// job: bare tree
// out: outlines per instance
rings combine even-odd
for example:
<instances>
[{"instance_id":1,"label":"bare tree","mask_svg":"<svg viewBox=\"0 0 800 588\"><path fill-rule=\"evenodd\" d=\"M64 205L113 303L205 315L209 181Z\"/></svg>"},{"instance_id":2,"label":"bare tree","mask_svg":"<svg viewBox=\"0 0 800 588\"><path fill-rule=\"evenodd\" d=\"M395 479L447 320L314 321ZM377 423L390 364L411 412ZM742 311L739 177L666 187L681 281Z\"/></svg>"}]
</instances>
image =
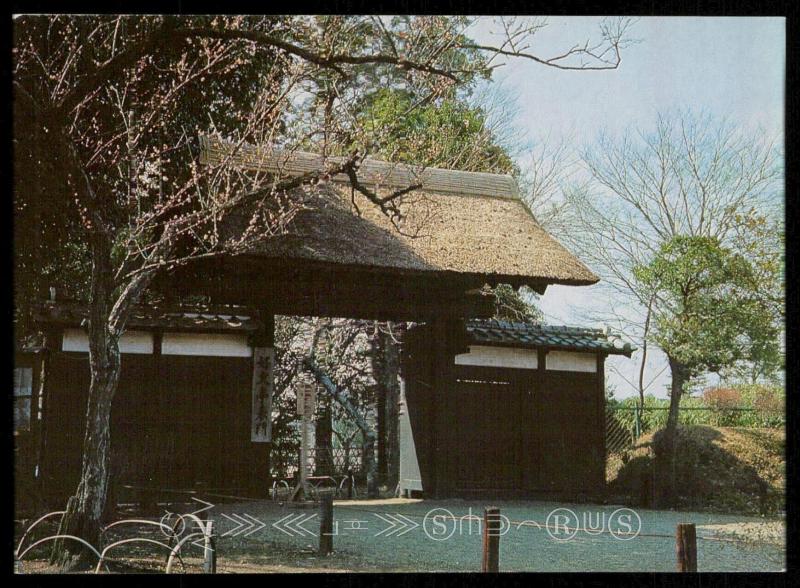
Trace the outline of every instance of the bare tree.
<instances>
[{"instance_id":1,"label":"bare tree","mask_svg":"<svg viewBox=\"0 0 800 588\"><path fill-rule=\"evenodd\" d=\"M505 22L506 38L497 45L475 45L462 33L471 20L463 17L230 17L113 16L25 16L14 19L14 158L47 163L58 175L15 177L15 198L38 198L74 218L82 230L74 236L91 262L89 294L90 384L80 483L63 519L61 531L97 543L108 489L110 432L109 418L120 372L119 341L134 305L143 297L157 274L197 259L238 253L283 232L297 209L315 195L317 181L332 174L347 173L353 187L390 215L392 200L412 187L379 198L358 181L358 163L380 146L381 134L368 134L358 122L350 97L386 82L415 89L415 109L490 73L495 56L517 56L545 66L574 69L612 69L618 66L628 20L604 21L599 44L579 44L563 55L537 56L527 46L539 24ZM326 145L346 156L324 169L293 178L270 176L232 166L230 160L244 143L273 144L289 152L297 147ZM198 165L197 137L203 134L222 136L235 146L229 158L214 165ZM74 544L59 544L53 556L64 563L74 555ZM227 231L233 218L246 220L241 231Z\"/></svg>"},{"instance_id":2,"label":"bare tree","mask_svg":"<svg viewBox=\"0 0 800 588\"><path fill-rule=\"evenodd\" d=\"M582 159L589 179L572 189L568 197L571 223L576 229L565 236L572 247L602 278L614 307L596 313L607 320L611 319L636 338L646 337L651 315L659 311L659 298L635 279L633 269L647 264L663 244L679 235L711 237L734 248L751 210L771 211L780 203L781 155L774 140L751 133L724 120L684 112L659 117L653 132L632 131L617 139L602 135L595 145L585 150ZM672 375L669 431L676 427L681 395L691 375L676 357L668 357ZM639 387L641 395L644 390L643 368L646 355L643 351Z\"/></svg>"},{"instance_id":3,"label":"bare tree","mask_svg":"<svg viewBox=\"0 0 800 588\"><path fill-rule=\"evenodd\" d=\"M569 138L555 140L548 136L543 138L528 150L528 156L522 167L519 182L522 197L541 225L559 239L570 233L569 218L567 213L568 203L564 195L573 176L577 163L577 157L571 148Z\"/></svg>"}]
</instances>

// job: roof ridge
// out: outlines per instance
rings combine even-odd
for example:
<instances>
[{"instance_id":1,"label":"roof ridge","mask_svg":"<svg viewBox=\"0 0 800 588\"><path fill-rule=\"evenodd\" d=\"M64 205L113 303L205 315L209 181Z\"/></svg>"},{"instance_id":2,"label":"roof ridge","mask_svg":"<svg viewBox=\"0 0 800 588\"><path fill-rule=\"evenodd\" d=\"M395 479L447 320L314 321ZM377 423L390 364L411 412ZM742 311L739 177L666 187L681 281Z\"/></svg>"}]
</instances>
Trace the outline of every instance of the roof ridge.
<instances>
[{"instance_id":1,"label":"roof ridge","mask_svg":"<svg viewBox=\"0 0 800 588\"><path fill-rule=\"evenodd\" d=\"M472 338L480 344L492 344L530 346L542 346L559 349L574 349L625 355L630 356L636 349L633 345L618 334L610 331L589 327L550 325L504 321L496 319L469 319L466 323L467 331Z\"/></svg>"},{"instance_id":2,"label":"roof ridge","mask_svg":"<svg viewBox=\"0 0 800 588\"><path fill-rule=\"evenodd\" d=\"M366 157L359 166L360 181L365 184L373 184L385 187L406 187L415 182L422 183L420 190L452 194L503 198L521 201L517 183L512 175L458 170L387 161L373 157ZM228 140L208 135L200 135L201 149L200 162L208 164L220 163L228 158L242 166L258 171L274 172L278 171L291 175L298 175L323 168L326 162L335 162L343 160L342 156L325 156L321 154L302 150L282 150L272 146L261 147L249 144L235 145ZM346 174L339 174L331 179L335 182L350 182Z\"/></svg>"},{"instance_id":3,"label":"roof ridge","mask_svg":"<svg viewBox=\"0 0 800 588\"><path fill-rule=\"evenodd\" d=\"M493 324L509 328L521 330L537 329L577 333L589 333L604 334L603 328L577 326L571 325L555 325L540 323L531 323L511 321L505 321L498 319L491 318L489 319L469 319L467 323L484 324Z\"/></svg>"}]
</instances>

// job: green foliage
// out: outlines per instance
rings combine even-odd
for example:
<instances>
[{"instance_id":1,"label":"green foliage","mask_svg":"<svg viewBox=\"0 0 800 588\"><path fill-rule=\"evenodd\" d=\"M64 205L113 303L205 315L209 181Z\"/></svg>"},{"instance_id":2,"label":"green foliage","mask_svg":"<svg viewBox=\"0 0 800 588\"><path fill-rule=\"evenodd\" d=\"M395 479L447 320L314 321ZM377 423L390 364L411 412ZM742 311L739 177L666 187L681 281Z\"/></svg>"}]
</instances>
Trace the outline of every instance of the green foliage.
<instances>
[{"instance_id":1,"label":"green foliage","mask_svg":"<svg viewBox=\"0 0 800 588\"><path fill-rule=\"evenodd\" d=\"M739 402L722 406L704 397L696 397L685 395L681 396L679 419L680 423L686 425L733 426L744 427L785 427L784 389L780 386L770 385L735 384L730 387L738 396ZM665 427L668 413L669 400L646 395L640 422L640 432L645 433ZM612 412L612 416L625 430L634 431L636 426L636 409L639 404L638 398L631 397L608 403L608 407Z\"/></svg>"},{"instance_id":2,"label":"green foliage","mask_svg":"<svg viewBox=\"0 0 800 588\"><path fill-rule=\"evenodd\" d=\"M785 387L777 384L762 384L740 383L734 385L736 389L741 395L744 406L751 407L757 410L767 412L773 412L779 414L785 413Z\"/></svg>"},{"instance_id":3,"label":"green foliage","mask_svg":"<svg viewBox=\"0 0 800 588\"><path fill-rule=\"evenodd\" d=\"M737 252L750 261L754 282L758 285L751 294L763 310L763 320L771 322L778 339L785 328L785 232L782 220L776 215L770 216L751 209L745 213L737 215L738 228L734 247ZM776 374L785 367L785 352L779 340L777 345L771 339L755 341L749 355L748 361L738 362L725 370L725 375L736 380L746 379L753 383L761 379L775 379Z\"/></svg>"},{"instance_id":4,"label":"green foliage","mask_svg":"<svg viewBox=\"0 0 800 588\"><path fill-rule=\"evenodd\" d=\"M542 313L535 305L528 302L524 299L520 293L508 284L500 284L493 289L493 293L495 297L495 313L493 318L504 321L512 322L541 323L543 319Z\"/></svg>"},{"instance_id":5,"label":"green foliage","mask_svg":"<svg viewBox=\"0 0 800 588\"><path fill-rule=\"evenodd\" d=\"M451 96L422 107L414 108L415 96L407 91L387 89L381 89L371 96L363 114L363 125L370 136L378 135L382 129L390 129L380 147L381 154L391 161L464 170L497 173L510 173L518 171L507 153L496 144L496 139L488 128L486 114L479 108L472 107L464 100Z\"/></svg>"},{"instance_id":6,"label":"green foliage","mask_svg":"<svg viewBox=\"0 0 800 588\"><path fill-rule=\"evenodd\" d=\"M752 263L741 254L721 246L717 240L709 237L677 236L663 244L649 264L636 267L633 274L642 290L655 293L659 302L655 311L653 340L670 358L683 365L693 374L709 371L718 372L739 362L774 354L779 347L778 332L769 308L759 293L760 283Z\"/></svg>"}]
</instances>

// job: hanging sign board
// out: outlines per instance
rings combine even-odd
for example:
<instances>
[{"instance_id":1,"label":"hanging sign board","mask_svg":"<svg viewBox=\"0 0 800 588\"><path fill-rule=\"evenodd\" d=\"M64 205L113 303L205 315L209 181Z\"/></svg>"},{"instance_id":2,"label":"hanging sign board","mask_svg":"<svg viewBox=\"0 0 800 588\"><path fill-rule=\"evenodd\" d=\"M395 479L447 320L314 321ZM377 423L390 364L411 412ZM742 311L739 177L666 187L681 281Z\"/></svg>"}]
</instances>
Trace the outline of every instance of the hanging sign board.
<instances>
[{"instance_id":1,"label":"hanging sign board","mask_svg":"<svg viewBox=\"0 0 800 588\"><path fill-rule=\"evenodd\" d=\"M271 442L271 425L274 379L274 349L265 347L255 347L253 351L253 370L252 385L251 442Z\"/></svg>"}]
</instances>

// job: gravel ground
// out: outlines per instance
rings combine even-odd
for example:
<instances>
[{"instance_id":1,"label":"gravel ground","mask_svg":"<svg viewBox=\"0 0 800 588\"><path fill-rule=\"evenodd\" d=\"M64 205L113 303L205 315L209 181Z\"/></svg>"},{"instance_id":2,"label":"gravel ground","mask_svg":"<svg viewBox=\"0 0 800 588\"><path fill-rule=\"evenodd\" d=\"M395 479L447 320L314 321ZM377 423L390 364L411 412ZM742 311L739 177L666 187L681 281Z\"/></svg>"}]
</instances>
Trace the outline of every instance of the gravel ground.
<instances>
[{"instance_id":1,"label":"gravel ground","mask_svg":"<svg viewBox=\"0 0 800 588\"><path fill-rule=\"evenodd\" d=\"M318 507L300 508L269 501L217 504L206 512L215 522L218 573L319 572L395 572L479 571L481 558L480 517L487 502L455 500L442 501L393 499L334 502L334 553L326 557L317 555L319 524ZM731 515L637 509L635 514L621 506L524 501L493 501L506 518L500 541L500 571L582 572L587 571L671 572L675 570L675 527L678 522L692 522L698 526L698 571L779 571L785 568L785 525L783 521ZM142 543L122 546L111 555L111 571L127 572L164 570L164 559L158 548ZM202 570L202 548L196 547L183 552L187 572L196 573ZM23 563L23 572L53 572L46 563L33 554ZM125 533L162 540L159 529L151 527L147 531L130 527ZM470 526L469 514L477 517Z\"/></svg>"},{"instance_id":2,"label":"gravel ground","mask_svg":"<svg viewBox=\"0 0 800 588\"><path fill-rule=\"evenodd\" d=\"M316 555L319 513L316 509L290 508L266 501L215 506L211 511L220 537L218 543L219 562L228 558L242 565L253 563L253 558L262 558L294 567L367 571L480 571L481 535L477 520L470 529L469 514L481 517L487 502L452 500L442 501L394 499L374 501L337 501L334 506L334 553L324 558ZM636 516L619 518L631 512L618 510L620 506L521 501L498 501L494 503L509 520L501 540L500 566L503 571L643 571L675 571L675 527L678 522L694 522L697 526L699 571L779 571L785 568L785 526L783 521L719 514L636 509L642 525L636 536ZM238 533L236 523L222 515L250 515L267 526L261 528L246 526ZM558 514L571 517L566 529L556 526ZM604 532L590 534L599 520L605 520ZM611 531L622 531L616 537Z\"/></svg>"}]
</instances>

